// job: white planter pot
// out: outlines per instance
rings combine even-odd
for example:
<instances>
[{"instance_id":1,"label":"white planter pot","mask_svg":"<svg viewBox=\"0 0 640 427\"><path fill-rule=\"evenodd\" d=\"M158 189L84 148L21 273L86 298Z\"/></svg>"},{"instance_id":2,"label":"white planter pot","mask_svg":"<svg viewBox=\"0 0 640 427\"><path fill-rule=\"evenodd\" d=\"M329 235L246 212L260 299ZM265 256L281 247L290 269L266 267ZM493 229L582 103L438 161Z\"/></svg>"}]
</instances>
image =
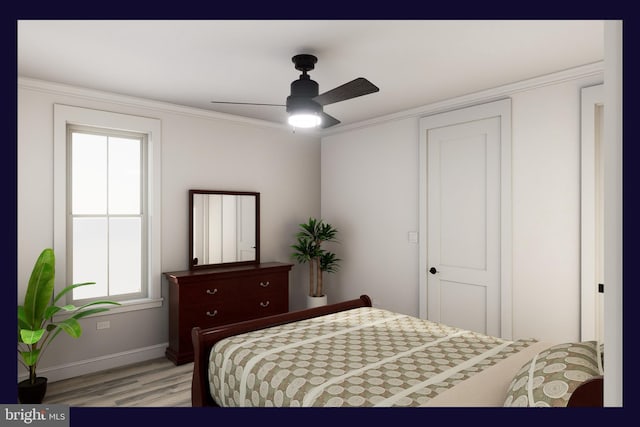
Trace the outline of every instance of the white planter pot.
<instances>
[{"instance_id":1,"label":"white planter pot","mask_svg":"<svg viewBox=\"0 0 640 427\"><path fill-rule=\"evenodd\" d=\"M312 308L327 305L327 296L325 295L323 296L317 297L311 296L307 296L307 308Z\"/></svg>"}]
</instances>

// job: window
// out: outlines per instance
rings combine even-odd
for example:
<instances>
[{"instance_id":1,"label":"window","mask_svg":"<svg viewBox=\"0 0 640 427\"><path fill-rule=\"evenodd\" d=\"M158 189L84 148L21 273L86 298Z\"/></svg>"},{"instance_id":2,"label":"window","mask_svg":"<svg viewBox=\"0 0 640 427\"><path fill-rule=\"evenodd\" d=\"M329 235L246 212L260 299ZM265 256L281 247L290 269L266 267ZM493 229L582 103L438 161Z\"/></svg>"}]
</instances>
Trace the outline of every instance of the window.
<instances>
[{"instance_id":1,"label":"window","mask_svg":"<svg viewBox=\"0 0 640 427\"><path fill-rule=\"evenodd\" d=\"M144 242L146 218L144 195L145 180L143 159L146 139L144 134L126 133L118 131L68 125L67 129L69 161L67 167L69 221L67 225L70 235L67 242L67 252L71 255L68 259L67 270L71 272L71 283L80 283L94 281L96 285L80 287L73 290L73 300L79 300L106 297L115 300L146 297L147 289L143 285L147 261Z\"/></svg>"},{"instance_id":2,"label":"window","mask_svg":"<svg viewBox=\"0 0 640 427\"><path fill-rule=\"evenodd\" d=\"M106 298L119 301L124 305L109 312L154 307L161 305L159 193L160 171L160 127L159 120L67 106L56 105L54 109L54 127L55 167L54 180L56 273L62 280L56 284L56 290L72 283L95 282L94 285L76 288L67 298L69 303L80 304L93 300Z\"/></svg>"}]
</instances>

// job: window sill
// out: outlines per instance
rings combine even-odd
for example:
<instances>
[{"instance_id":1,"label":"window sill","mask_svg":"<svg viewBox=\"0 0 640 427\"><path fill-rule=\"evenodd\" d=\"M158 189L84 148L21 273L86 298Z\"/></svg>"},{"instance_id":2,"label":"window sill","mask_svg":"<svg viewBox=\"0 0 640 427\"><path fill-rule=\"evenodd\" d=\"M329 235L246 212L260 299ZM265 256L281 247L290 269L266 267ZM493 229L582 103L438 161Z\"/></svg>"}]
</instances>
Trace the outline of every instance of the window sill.
<instances>
[{"instance_id":1,"label":"window sill","mask_svg":"<svg viewBox=\"0 0 640 427\"><path fill-rule=\"evenodd\" d=\"M162 307L163 302L163 298L146 298L144 299L140 299L124 301L119 302L122 305L105 305L105 307L110 307L108 311L86 316L86 318L117 314L131 311L135 311ZM54 321L63 320L73 315L73 312L64 312L64 311L54 315ZM101 306L95 306L96 309Z\"/></svg>"}]
</instances>

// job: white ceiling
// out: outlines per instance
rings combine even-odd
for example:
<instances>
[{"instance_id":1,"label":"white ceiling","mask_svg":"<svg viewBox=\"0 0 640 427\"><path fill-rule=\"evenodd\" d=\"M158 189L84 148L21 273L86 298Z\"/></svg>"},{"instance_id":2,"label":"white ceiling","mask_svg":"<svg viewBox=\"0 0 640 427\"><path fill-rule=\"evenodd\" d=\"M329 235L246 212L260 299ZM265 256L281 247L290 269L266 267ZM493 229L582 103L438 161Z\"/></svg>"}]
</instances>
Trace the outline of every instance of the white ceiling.
<instances>
[{"instance_id":1,"label":"white ceiling","mask_svg":"<svg viewBox=\"0 0 640 427\"><path fill-rule=\"evenodd\" d=\"M290 83L300 75L290 59L296 54L309 53L318 56L318 62L310 75L319 85L322 93L357 77L365 77L380 88L380 92L325 106L324 111L342 121L343 125L374 118L466 94L603 60L604 22L599 20L305 20L120 20L18 20L18 76L28 77L281 123L286 123L285 107L219 105L210 101L225 101L284 104Z\"/></svg>"}]
</instances>

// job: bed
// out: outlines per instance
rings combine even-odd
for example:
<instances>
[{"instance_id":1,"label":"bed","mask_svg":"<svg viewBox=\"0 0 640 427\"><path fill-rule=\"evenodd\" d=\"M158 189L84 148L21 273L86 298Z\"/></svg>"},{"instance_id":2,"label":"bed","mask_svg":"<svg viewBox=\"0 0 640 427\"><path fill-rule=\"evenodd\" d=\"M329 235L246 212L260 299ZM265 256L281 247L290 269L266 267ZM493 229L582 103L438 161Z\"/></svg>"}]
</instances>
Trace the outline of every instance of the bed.
<instances>
[{"instance_id":1,"label":"bed","mask_svg":"<svg viewBox=\"0 0 640 427\"><path fill-rule=\"evenodd\" d=\"M593 341L562 343L550 343L529 339L510 341L373 307L367 295L354 300L206 329L193 328L194 364L192 387L192 406L251 407L366 407L446 406L469 407L520 406L602 406L603 378L601 345Z\"/></svg>"}]
</instances>

